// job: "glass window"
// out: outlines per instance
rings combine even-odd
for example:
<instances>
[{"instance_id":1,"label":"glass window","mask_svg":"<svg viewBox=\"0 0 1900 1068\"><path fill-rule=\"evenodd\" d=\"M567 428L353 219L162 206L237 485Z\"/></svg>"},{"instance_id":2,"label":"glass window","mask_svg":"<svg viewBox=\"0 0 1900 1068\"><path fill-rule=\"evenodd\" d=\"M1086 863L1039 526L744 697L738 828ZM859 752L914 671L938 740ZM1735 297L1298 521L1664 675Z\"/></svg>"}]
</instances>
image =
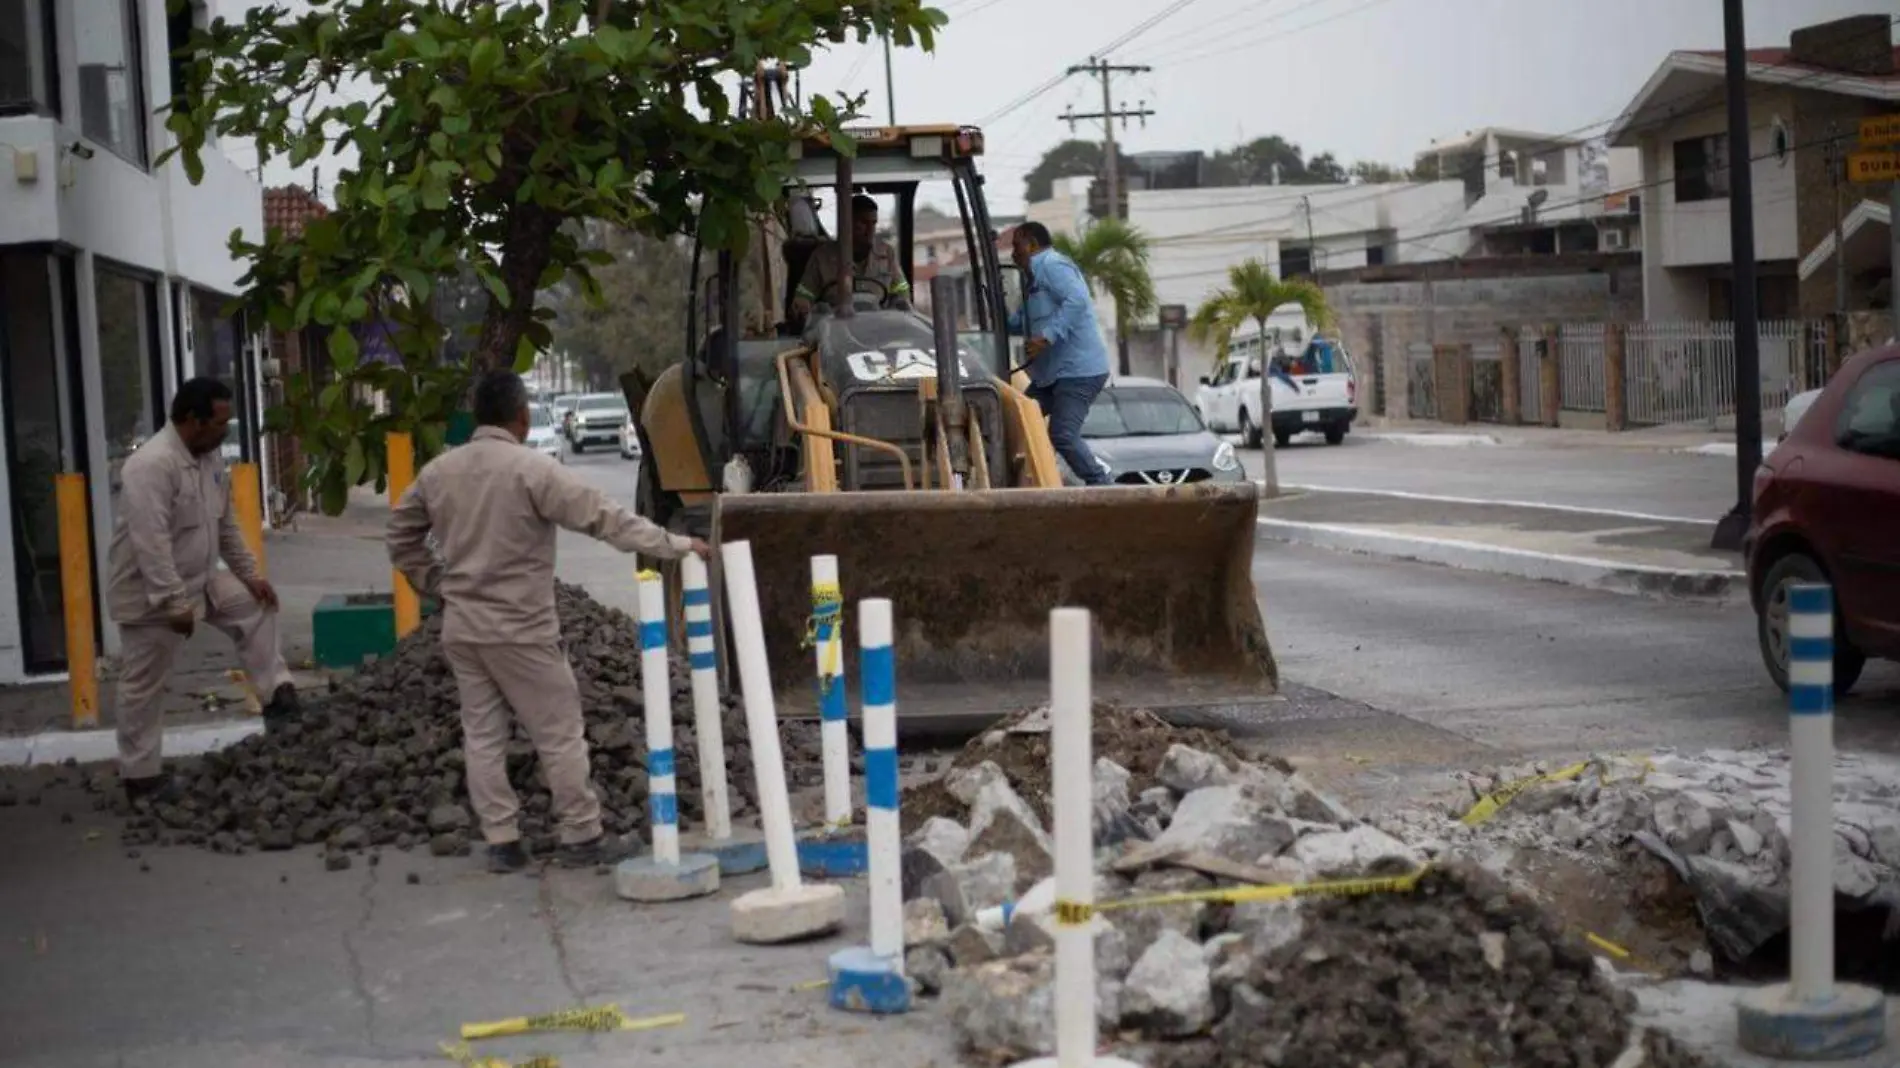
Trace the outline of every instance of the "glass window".
<instances>
[{"instance_id":1,"label":"glass window","mask_svg":"<svg viewBox=\"0 0 1900 1068\"><path fill-rule=\"evenodd\" d=\"M530 408L530 428L546 428L553 426L553 418L549 408L541 404L532 404Z\"/></svg>"},{"instance_id":2,"label":"glass window","mask_svg":"<svg viewBox=\"0 0 1900 1068\"><path fill-rule=\"evenodd\" d=\"M1674 142L1673 153L1675 197L1680 204L1729 197L1730 177L1727 134L1719 134Z\"/></svg>"},{"instance_id":3,"label":"glass window","mask_svg":"<svg viewBox=\"0 0 1900 1068\"><path fill-rule=\"evenodd\" d=\"M1855 385L1844 406L1840 421L1838 440L1842 447L1866 454L1900 459L1900 362L1890 361L1869 369Z\"/></svg>"},{"instance_id":4,"label":"glass window","mask_svg":"<svg viewBox=\"0 0 1900 1068\"><path fill-rule=\"evenodd\" d=\"M70 367L71 338L62 328L70 323L59 311L69 301L57 273L61 261L40 253L12 252L0 254L0 392L4 392L8 482L10 487L18 607L26 671L35 673L63 670L66 658L55 477L62 470L77 470L70 400L72 379L62 373L62 366Z\"/></svg>"},{"instance_id":5,"label":"glass window","mask_svg":"<svg viewBox=\"0 0 1900 1068\"><path fill-rule=\"evenodd\" d=\"M242 359L243 330L240 319L223 317L221 313L227 297L193 288L191 293L192 339L195 370L191 374L216 378L228 386L240 401L246 397L247 386ZM253 440L248 423L249 405L237 402L233 407L233 422L225 442L224 453L228 461L240 461L247 455L247 445Z\"/></svg>"},{"instance_id":6,"label":"glass window","mask_svg":"<svg viewBox=\"0 0 1900 1068\"><path fill-rule=\"evenodd\" d=\"M1126 387L1103 390L1091 406L1083 427L1084 437L1103 438L1189 434L1201 431L1203 426L1196 412L1176 390L1151 387Z\"/></svg>"},{"instance_id":7,"label":"glass window","mask_svg":"<svg viewBox=\"0 0 1900 1068\"><path fill-rule=\"evenodd\" d=\"M160 384L153 282L102 267L95 269L95 283L104 421L109 485L115 501L120 487L120 471L126 458L160 428Z\"/></svg>"},{"instance_id":8,"label":"glass window","mask_svg":"<svg viewBox=\"0 0 1900 1068\"><path fill-rule=\"evenodd\" d=\"M53 12L55 0L0 0L0 114L40 113L58 115L58 83Z\"/></svg>"},{"instance_id":9,"label":"glass window","mask_svg":"<svg viewBox=\"0 0 1900 1068\"><path fill-rule=\"evenodd\" d=\"M145 164L145 115L140 62L139 27L134 0L78 0L72 7L74 44L79 76L81 130L88 139L141 166Z\"/></svg>"}]
</instances>

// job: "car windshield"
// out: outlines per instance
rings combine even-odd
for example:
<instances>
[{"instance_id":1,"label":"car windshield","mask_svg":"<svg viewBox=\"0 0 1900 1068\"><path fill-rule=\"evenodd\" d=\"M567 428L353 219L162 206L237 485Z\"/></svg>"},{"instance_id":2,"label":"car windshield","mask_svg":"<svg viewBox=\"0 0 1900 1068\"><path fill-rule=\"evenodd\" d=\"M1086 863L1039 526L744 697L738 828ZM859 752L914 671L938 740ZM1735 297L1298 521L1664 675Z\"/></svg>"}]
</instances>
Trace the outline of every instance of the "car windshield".
<instances>
[{"instance_id":1,"label":"car windshield","mask_svg":"<svg viewBox=\"0 0 1900 1068\"><path fill-rule=\"evenodd\" d=\"M542 428L552 426L553 422L552 413L547 406L537 404L530 407L530 428Z\"/></svg>"},{"instance_id":2,"label":"car windshield","mask_svg":"<svg viewBox=\"0 0 1900 1068\"><path fill-rule=\"evenodd\" d=\"M624 398L609 394L586 396L579 400L578 407L581 411L594 412L625 410L626 406Z\"/></svg>"},{"instance_id":3,"label":"car windshield","mask_svg":"<svg viewBox=\"0 0 1900 1068\"><path fill-rule=\"evenodd\" d=\"M1083 427L1083 435L1088 438L1112 438L1138 436L1156 436L1197 433L1204 429L1198 414L1177 391L1164 387L1125 387L1104 389L1092 405Z\"/></svg>"}]
</instances>

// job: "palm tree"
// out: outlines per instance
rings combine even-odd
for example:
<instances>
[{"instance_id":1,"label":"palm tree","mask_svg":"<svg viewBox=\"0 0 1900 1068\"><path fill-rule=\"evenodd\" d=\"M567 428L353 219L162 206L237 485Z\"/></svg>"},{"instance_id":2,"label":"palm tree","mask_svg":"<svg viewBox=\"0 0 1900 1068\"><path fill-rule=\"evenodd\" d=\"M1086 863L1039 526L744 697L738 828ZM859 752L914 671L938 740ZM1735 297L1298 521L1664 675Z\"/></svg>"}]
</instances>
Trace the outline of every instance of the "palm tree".
<instances>
[{"instance_id":1,"label":"palm tree","mask_svg":"<svg viewBox=\"0 0 1900 1068\"><path fill-rule=\"evenodd\" d=\"M1129 322L1154 313L1157 308L1157 296L1149 268L1149 239L1141 231L1119 219L1104 219L1096 222L1078 240L1064 234L1054 238L1055 248L1074 262L1093 290L1108 296L1114 301L1118 350L1118 372L1125 376L1131 373L1127 327Z\"/></svg>"},{"instance_id":2,"label":"palm tree","mask_svg":"<svg viewBox=\"0 0 1900 1068\"><path fill-rule=\"evenodd\" d=\"M1213 343L1225 358L1233 335L1250 322L1257 326L1264 345L1267 319L1281 308L1291 304L1299 307L1316 330L1331 329L1334 316L1321 288L1308 279L1280 279L1259 259L1249 259L1228 269L1228 286L1211 295L1196 311L1189 325L1189 335L1198 343ZM1268 495L1277 495L1279 486L1273 447L1271 377L1263 360L1259 428L1264 460L1264 479Z\"/></svg>"}]
</instances>

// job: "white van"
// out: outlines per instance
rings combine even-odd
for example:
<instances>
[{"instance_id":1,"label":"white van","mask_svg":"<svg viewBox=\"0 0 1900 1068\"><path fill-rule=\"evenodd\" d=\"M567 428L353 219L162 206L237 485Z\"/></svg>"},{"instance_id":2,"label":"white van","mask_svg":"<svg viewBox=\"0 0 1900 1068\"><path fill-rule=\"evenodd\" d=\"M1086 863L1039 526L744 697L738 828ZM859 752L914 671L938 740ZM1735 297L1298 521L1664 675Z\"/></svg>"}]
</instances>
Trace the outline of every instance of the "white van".
<instances>
[{"instance_id":1,"label":"white van","mask_svg":"<svg viewBox=\"0 0 1900 1068\"><path fill-rule=\"evenodd\" d=\"M1357 415L1357 383L1352 359L1338 340L1314 336L1303 324L1276 326L1270 321L1264 340L1258 331L1232 339L1227 358L1212 378L1202 377L1196 401L1204 421L1218 433L1240 434L1244 447L1259 447L1263 436L1260 415L1262 351L1271 354L1272 384L1272 431L1277 446L1285 447L1294 434L1309 431L1322 433L1329 445L1341 444Z\"/></svg>"}]
</instances>

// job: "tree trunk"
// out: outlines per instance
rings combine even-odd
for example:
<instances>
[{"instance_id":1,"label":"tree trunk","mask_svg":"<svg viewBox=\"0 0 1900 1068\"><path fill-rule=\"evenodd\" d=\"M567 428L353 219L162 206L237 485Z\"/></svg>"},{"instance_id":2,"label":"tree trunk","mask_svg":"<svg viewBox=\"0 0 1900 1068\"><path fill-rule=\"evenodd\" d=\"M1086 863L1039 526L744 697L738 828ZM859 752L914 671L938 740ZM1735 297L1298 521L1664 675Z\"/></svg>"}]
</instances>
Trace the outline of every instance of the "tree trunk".
<instances>
[{"instance_id":1,"label":"tree trunk","mask_svg":"<svg viewBox=\"0 0 1900 1068\"><path fill-rule=\"evenodd\" d=\"M471 366L476 378L491 371L513 369L517 345L531 321L540 277L552 258L551 242L560 220L536 204L518 204L511 213L508 233L501 246L500 274L509 299L506 307L490 292Z\"/></svg>"},{"instance_id":2,"label":"tree trunk","mask_svg":"<svg viewBox=\"0 0 1900 1068\"><path fill-rule=\"evenodd\" d=\"M1265 329L1265 319L1258 319L1258 324L1262 362L1260 382L1261 395L1260 420L1263 462L1264 496L1275 497L1279 495L1279 483L1277 475L1276 444L1273 428L1273 407L1271 385L1272 352L1267 343Z\"/></svg>"},{"instance_id":3,"label":"tree trunk","mask_svg":"<svg viewBox=\"0 0 1900 1068\"><path fill-rule=\"evenodd\" d=\"M1126 377L1132 375L1132 368L1126 320L1118 310L1116 320L1119 375Z\"/></svg>"}]
</instances>

